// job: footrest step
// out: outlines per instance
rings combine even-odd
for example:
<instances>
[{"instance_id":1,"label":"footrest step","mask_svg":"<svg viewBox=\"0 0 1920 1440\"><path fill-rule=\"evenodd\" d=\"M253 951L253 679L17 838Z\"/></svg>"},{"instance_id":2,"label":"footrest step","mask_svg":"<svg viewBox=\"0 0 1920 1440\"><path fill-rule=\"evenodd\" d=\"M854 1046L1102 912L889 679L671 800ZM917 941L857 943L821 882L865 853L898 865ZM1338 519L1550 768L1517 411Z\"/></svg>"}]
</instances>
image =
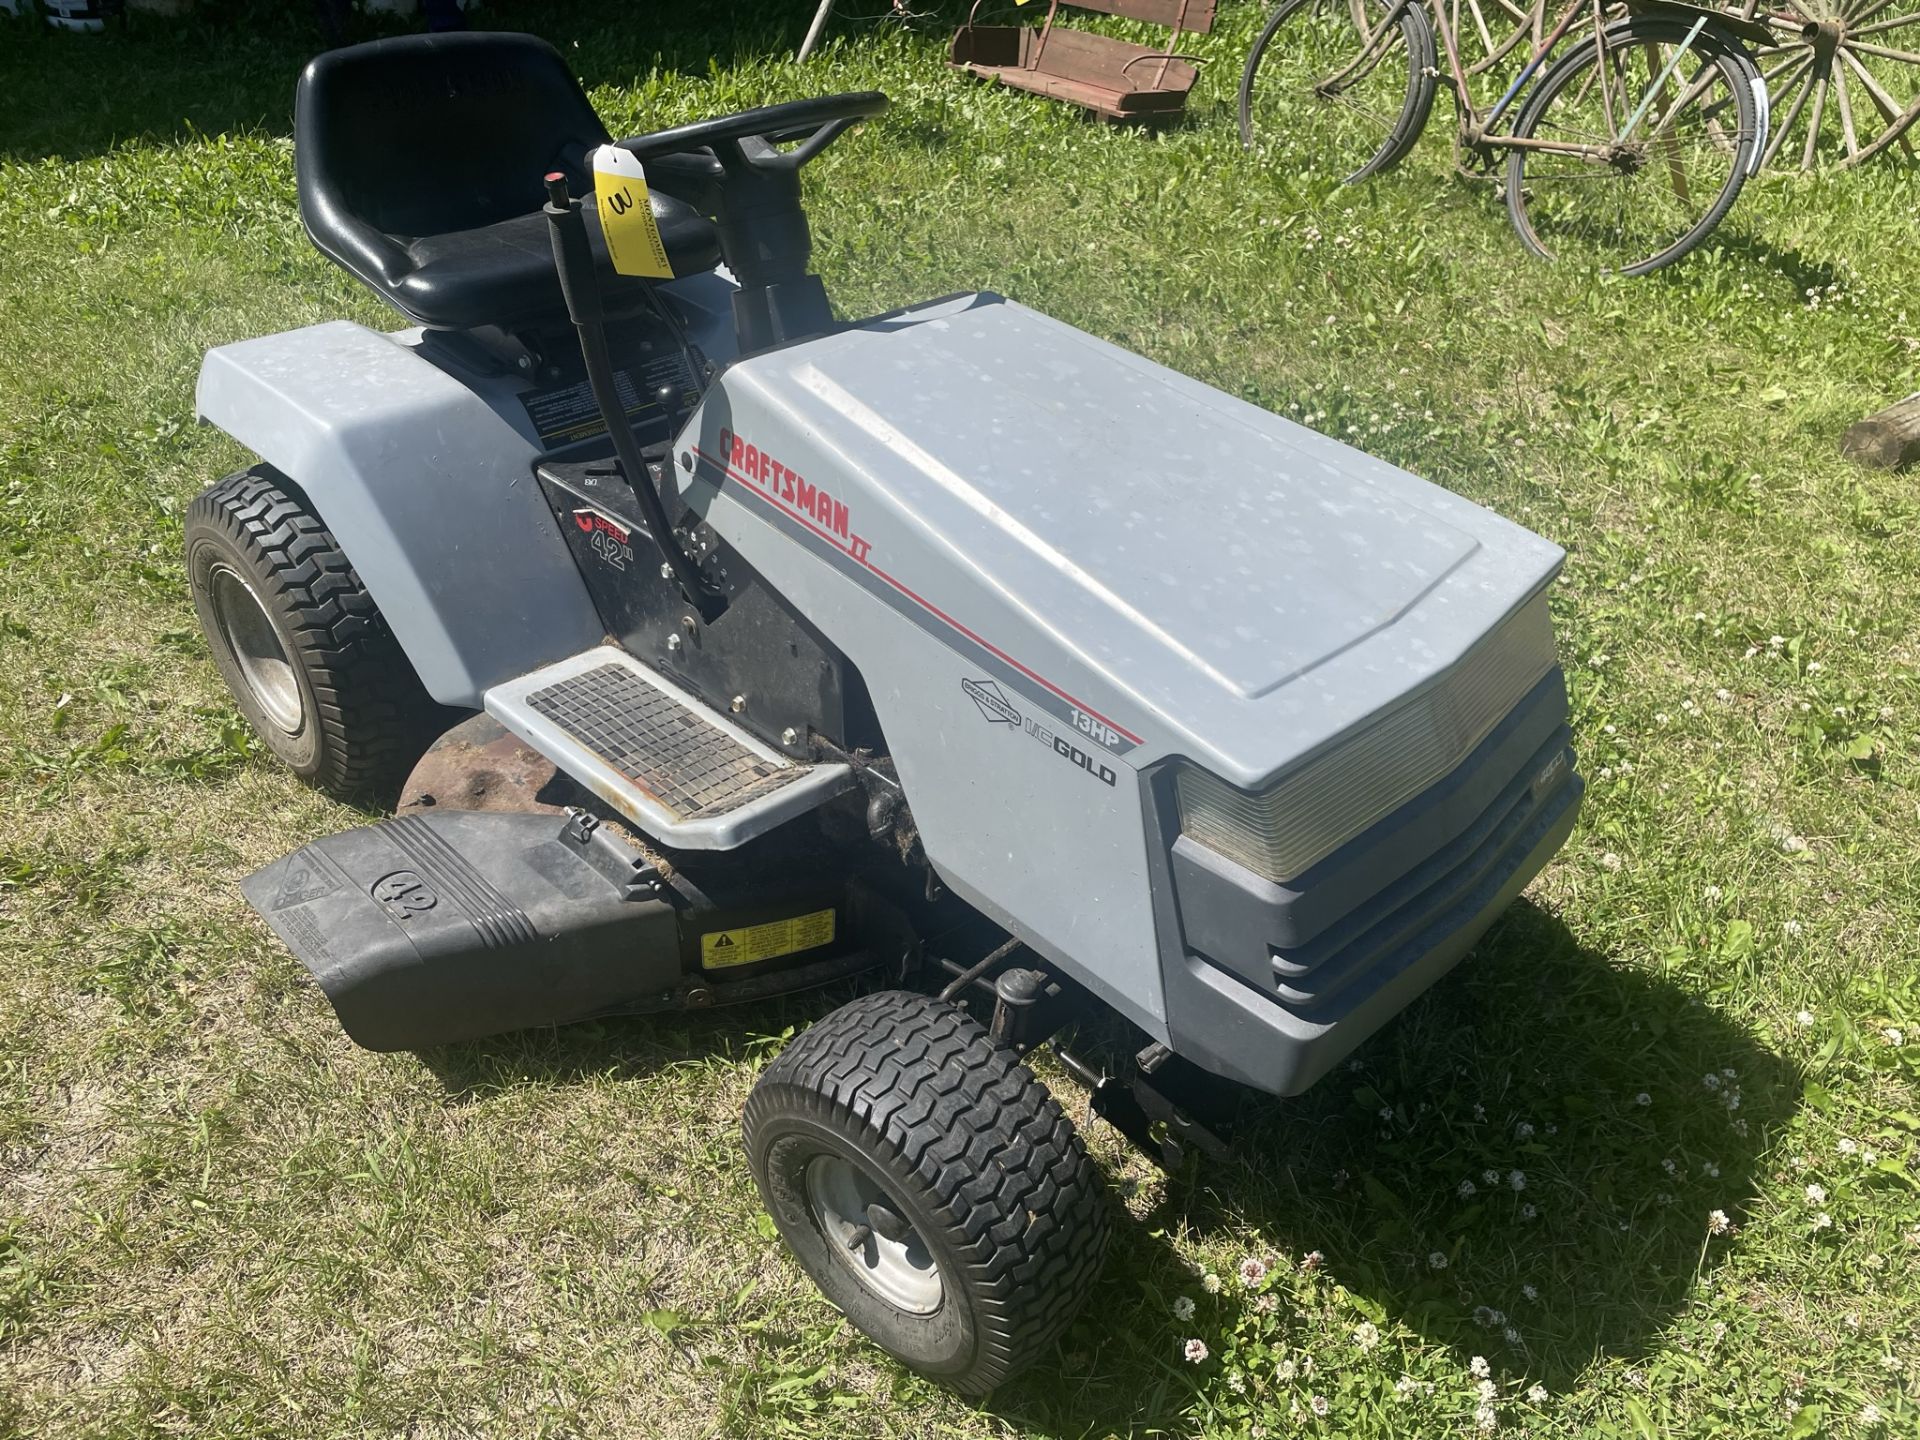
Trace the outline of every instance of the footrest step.
<instances>
[{"instance_id":1,"label":"footrest step","mask_svg":"<svg viewBox=\"0 0 1920 1440\"><path fill-rule=\"evenodd\" d=\"M488 690L484 698L486 712L665 844L693 850L729 850L816 806L853 782L850 768L843 764L805 765L778 753L621 649L608 646L588 651Z\"/></svg>"}]
</instances>

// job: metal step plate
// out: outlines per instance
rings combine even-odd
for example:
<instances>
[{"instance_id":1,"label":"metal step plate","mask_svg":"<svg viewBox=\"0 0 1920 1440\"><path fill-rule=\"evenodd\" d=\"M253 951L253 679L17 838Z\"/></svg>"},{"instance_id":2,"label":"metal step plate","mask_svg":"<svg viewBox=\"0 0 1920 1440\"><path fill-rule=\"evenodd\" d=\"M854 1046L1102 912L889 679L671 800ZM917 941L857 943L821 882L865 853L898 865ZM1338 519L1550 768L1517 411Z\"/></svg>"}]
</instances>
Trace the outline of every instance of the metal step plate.
<instances>
[{"instance_id":1,"label":"metal step plate","mask_svg":"<svg viewBox=\"0 0 1920 1440\"><path fill-rule=\"evenodd\" d=\"M489 714L667 846L696 850L729 850L816 806L852 783L852 771L844 764L802 765L770 748L624 651L610 646L587 651L488 690L483 701Z\"/></svg>"}]
</instances>

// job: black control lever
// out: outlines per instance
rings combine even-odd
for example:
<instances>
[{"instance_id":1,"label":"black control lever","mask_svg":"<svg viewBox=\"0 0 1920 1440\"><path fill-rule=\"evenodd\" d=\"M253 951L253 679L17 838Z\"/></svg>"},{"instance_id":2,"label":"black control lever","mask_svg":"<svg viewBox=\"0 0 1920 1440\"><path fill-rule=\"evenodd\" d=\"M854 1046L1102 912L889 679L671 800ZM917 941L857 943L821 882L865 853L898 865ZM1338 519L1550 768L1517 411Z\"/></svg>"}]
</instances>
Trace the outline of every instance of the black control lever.
<instances>
[{"instance_id":1,"label":"black control lever","mask_svg":"<svg viewBox=\"0 0 1920 1440\"><path fill-rule=\"evenodd\" d=\"M725 597L711 585L676 539L662 499L650 477L620 398L605 334L603 303L580 202L570 196L564 175L556 171L545 176L548 194L546 213L557 272L570 319L578 331L589 384L626 479L635 494L654 542L688 603L709 623L726 609Z\"/></svg>"}]
</instances>

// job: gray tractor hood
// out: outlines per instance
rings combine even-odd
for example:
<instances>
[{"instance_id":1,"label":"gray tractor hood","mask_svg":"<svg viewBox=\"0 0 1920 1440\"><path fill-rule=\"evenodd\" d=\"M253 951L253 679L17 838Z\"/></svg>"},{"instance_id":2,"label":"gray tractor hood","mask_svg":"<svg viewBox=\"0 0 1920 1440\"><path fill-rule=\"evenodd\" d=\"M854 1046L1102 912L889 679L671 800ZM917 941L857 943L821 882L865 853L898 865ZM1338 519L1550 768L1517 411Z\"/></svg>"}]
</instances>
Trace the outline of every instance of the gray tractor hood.
<instances>
[{"instance_id":1,"label":"gray tractor hood","mask_svg":"<svg viewBox=\"0 0 1920 1440\"><path fill-rule=\"evenodd\" d=\"M709 397L697 430L703 457L727 447L736 485L757 435L803 435L772 461L774 481L789 466L852 501L857 559L893 566L889 581L1007 659L1144 742L1132 763L1180 753L1240 786L1255 787L1442 672L1553 577L1564 558L1558 547L1472 503L1356 450L995 295L945 300L735 364Z\"/></svg>"}]
</instances>

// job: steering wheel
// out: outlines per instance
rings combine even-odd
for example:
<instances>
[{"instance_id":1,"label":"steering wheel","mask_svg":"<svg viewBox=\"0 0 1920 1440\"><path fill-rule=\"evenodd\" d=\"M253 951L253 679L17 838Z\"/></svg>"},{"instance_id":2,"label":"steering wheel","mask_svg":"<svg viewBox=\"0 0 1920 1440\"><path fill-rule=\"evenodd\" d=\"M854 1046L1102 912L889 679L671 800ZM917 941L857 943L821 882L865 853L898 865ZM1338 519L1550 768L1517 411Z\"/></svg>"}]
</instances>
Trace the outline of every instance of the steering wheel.
<instances>
[{"instance_id":1,"label":"steering wheel","mask_svg":"<svg viewBox=\"0 0 1920 1440\"><path fill-rule=\"evenodd\" d=\"M728 174L758 173L763 176L795 173L859 120L878 116L890 103L881 91L863 91L789 102L696 122L616 142L620 147L643 161L708 148ZM776 150L771 141L804 135L808 138L791 151Z\"/></svg>"}]
</instances>

